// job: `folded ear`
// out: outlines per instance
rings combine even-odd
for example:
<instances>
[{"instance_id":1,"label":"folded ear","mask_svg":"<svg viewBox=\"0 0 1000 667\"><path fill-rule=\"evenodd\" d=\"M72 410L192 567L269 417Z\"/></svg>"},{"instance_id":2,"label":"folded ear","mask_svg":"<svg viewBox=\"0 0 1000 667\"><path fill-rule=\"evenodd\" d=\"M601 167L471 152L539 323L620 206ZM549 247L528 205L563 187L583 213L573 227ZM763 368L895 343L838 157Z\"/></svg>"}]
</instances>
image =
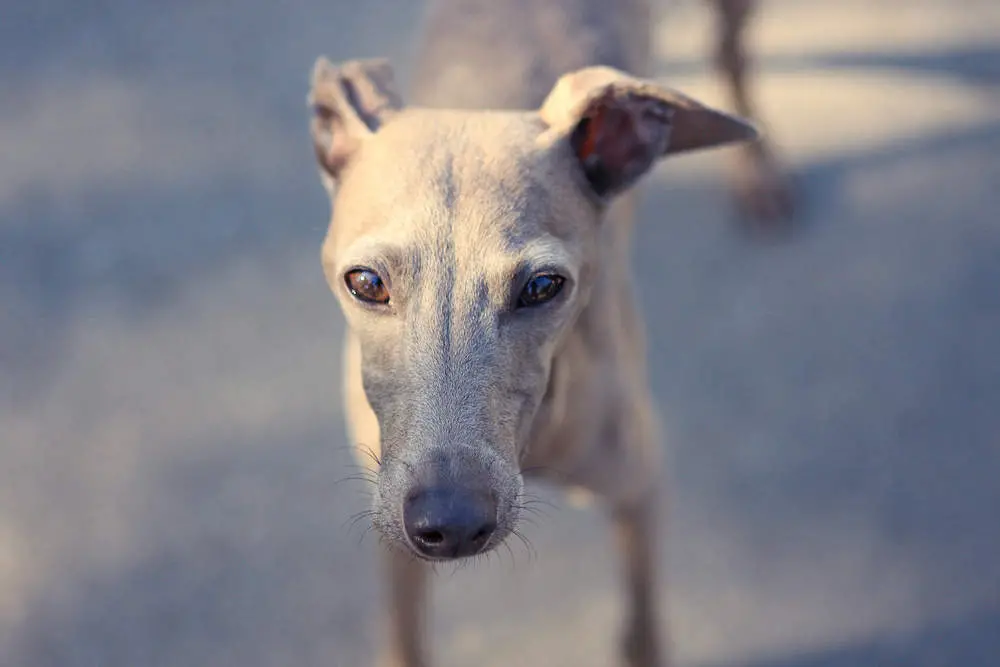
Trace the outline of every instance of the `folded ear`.
<instances>
[{"instance_id":1,"label":"folded ear","mask_svg":"<svg viewBox=\"0 0 1000 667\"><path fill-rule=\"evenodd\" d=\"M345 165L364 140L376 132L380 126L403 106L395 90L391 65L384 59L360 60L348 61L338 66L321 56L314 65L311 78L311 89L307 100L313 112L310 127L316 155L326 185L331 188Z\"/></svg>"},{"instance_id":2,"label":"folded ear","mask_svg":"<svg viewBox=\"0 0 1000 667\"><path fill-rule=\"evenodd\" d=\"M562 76L538 111L552 131L564 133L592 188L600 196L611 196L629 187L650 168L656 159L671 154L710 148L734 142L754 140L760 135L750 122L707 107L673 90L608 67L590 67Z\"/></svg>"}]
</instances>

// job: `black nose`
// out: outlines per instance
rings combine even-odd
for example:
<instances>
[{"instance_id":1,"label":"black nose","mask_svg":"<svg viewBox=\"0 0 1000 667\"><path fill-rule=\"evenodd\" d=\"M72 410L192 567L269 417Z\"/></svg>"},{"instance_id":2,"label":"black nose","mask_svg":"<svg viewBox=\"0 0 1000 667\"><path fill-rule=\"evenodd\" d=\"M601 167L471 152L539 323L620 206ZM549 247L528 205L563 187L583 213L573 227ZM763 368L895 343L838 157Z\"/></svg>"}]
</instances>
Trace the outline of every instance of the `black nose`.
<instances>
[{"instance_id":1,"label":"black nose","mask_svg":"<svg viewBox=\"0 0 1000 667\"><path fill-rule=\"evenodd\" d=\"M496 503L491 494L456 488L442 489L427 489L411 494L404 505L403 512L405 530L413 547L422 555L431 558L450 559L471 556L481 551L496 529Z\"/></svg>"}]
</instances>

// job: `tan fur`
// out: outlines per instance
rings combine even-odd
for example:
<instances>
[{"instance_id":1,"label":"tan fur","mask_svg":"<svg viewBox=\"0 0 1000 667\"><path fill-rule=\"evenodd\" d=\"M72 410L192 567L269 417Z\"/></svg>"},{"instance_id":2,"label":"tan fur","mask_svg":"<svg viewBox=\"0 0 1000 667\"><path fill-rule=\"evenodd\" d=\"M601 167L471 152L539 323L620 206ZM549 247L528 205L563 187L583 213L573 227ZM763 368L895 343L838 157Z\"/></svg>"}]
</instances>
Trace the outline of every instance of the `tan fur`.
<instances>
[{"instance_id":1,"label":"tan fur","mask_svg":"<svg viewBox=\"0 0 1000 667\"><path fill-rule=\"evenodd\" d=\"M323 179L331 195L333 215L323 250L323 268L350 325L344 351L345 391L351 439L378 456L375 523L388 543L389 639L381 656L384 666L417 667L429 664L422 629L427 567L413 559L400 508L414 487L441 483L485 490L497 499L497 530L484 549L496 548L516 527L522 500L522 471L591 492L611 510L621 546L628 602L623 655L632 667L662 667L666 662L654 564L658 531L655 502L661 453L658 419L646 379L644 327L632 294L629 246L636 197L623 190L663 155L755 138L753 127L644 78L648 55L649 7L639 0L608 3L603 0L441 0L431 3L414 94L416 107L403 107L393 88L391 71L383 61L357 61L337 67L321 59L315 68L310 98L315 110L312 130ZM588 117L595 127L612 115L624 123L628 161L612 172L614 188L604 192L592 181L573 134ZM512 310L511 295L523 272L541 267L567 277L566 296L531 312ZM388 304L373 308L360 303L345 288L344 273L362 265L383 275L391 297ZM613 133L603 139L615 149L620 136Z\"/></svg>"}]
</instances>

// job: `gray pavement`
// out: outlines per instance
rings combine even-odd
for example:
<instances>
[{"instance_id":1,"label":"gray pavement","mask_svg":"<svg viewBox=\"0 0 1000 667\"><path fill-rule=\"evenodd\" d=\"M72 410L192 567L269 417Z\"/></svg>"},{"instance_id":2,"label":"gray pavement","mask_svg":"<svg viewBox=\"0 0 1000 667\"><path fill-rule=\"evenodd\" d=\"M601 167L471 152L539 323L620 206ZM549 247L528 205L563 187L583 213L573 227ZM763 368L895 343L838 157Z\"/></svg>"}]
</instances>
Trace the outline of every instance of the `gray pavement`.
<instances>
[{"instance_id":1,"label":"gray pavement","mask_svg":"<svg viewBox=\"0 0 1000 667\"><path fill-rule=\"evenodd\" d=\"M55 1L5 4L0 37L0 667L352 667L370 664L379 638L376 542L344 524L366 503L364 487L335 481L350 474L340 401L340 317L317 262L328 206L314 173L304 122L305 79L313 58L389 55L404 64L419 7L409 2L80 3ZM775 0L767 4L755 33L763 63L762 98L806 195L802 232L783 245L754 244L736 233L723 186L723 155L708 155L666 163L648 180L636 248L637 286L648 314L653 385L667 421L671 519L664 588L681 665L704 667L993 667L1000 664L1000 153L1000 12L991 0L862 1ZM435 653L441 665L581 667L614 664L619 604L615 559L601 515L541 489L557 506L527 532L534 548L441 576L434 594ZM709 16L690 0L664 12L658 42L662 75L683 89L718 99L701 59Z\"/></svg>"}]
</instances>

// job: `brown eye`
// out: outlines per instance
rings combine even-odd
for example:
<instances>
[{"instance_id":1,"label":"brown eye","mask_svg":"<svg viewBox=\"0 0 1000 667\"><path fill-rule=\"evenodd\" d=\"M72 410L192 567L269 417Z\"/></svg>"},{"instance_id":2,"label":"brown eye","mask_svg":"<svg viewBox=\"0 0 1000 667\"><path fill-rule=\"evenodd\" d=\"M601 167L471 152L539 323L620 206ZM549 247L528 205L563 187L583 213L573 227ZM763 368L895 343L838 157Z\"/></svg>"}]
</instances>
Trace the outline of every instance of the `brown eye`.
<instances>
[{"instance_id":1,"label":"brown eye","mask_svg":"<svg viewBox=\"0 0 1000 667\"><path fill-rule=\"evenodd\" d=\"M524 287L518 300L518 307L530 307L540 305L553 299L559 294L566 280L561 276L553 274L540 274L531 278Z\"/></svg>"},{"instance_id":2,"label":"brown eye","mask_svg":"<svg viewBox=\"0 0 1000 667\"><path fill-rule=\"evenodd\" d=\"M380 304L385 304L389 302L389 292L380 276L372 270L363 268L350 271L345 274L345 282L350 293L356 298L364 302Z\"/></svg>"}]
</instances>

